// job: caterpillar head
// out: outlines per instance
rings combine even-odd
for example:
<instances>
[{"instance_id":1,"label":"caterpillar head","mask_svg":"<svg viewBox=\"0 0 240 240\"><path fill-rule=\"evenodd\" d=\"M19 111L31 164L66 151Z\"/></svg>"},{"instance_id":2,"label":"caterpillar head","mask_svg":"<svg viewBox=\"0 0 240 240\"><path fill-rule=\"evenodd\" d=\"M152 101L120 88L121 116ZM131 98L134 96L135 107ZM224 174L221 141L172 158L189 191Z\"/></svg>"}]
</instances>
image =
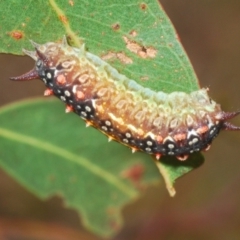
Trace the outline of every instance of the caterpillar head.
<instances>
[{"instance_id":1,"label":"caterpillar head","mask_svg":"<svg viewBox=\"0 0 240 240\"><path fill-rule=\"evenodd\" d=\"M36 51L30 51L23 49L23 52L30 57L35 60L35 67L30 71L20 76L16 77L12 77L9 79L16 81L23 81L27 80L40 79L44 82L47 87L52 86L54 80L61 84L62 83L67 83L67 79L71 77L67 77L73 68L77 60L72 57L71 51L74 51L73 48L70 48L67 42L66 37L64 37L61 43L57 43L49 42L45 44L41 45L34 42L30 41L34 47ZM84 44L82 48L78 50L78 54L81 55L80 53L84 50Z\"/></svg>"}]
</instances>

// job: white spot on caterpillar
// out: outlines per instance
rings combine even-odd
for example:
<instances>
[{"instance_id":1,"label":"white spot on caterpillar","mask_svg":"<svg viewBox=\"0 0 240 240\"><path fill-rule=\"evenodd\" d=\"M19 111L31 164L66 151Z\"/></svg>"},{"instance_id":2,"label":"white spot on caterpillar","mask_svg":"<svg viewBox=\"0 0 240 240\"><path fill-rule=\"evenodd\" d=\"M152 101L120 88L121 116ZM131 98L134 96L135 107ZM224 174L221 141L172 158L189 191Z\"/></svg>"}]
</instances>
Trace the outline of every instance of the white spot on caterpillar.
<instances>
[{"instance_id":1,"label":"white spot on caterpillar","mask_svg":"<svg viewBox=\"0 0 240 240\"><path fill-rule=\"evenodd\" d=\"M105 120L105 124L108 126L111 126L111 122L107 120L106 122Z\"/></svg>"},{"instance_id":2,"label":"white spot on caterpillar","mask_svg":"<svg viewBox=\"0 0 240 240\"><path fill-rule=\"evenodd\" d=\"M101 129L104 129L102 130L107 131L108 130L106 126L102 126Z\"/></svg>"},{"instance_id":3,"label":"white spot on caterpillar","mask_svg":"<svg viewBox=\"0 0 240 240\"><path fill-rule=\"evenodd\" d=\"M168 148L173 149L174 147L174 145L172 144L168 144Z\"/></svg>"},{"instance_id":4,"label":"white spot on caterpillar","mask_svg":"<svg viewBox=\"0 0 240 240\"><path fill-rule=\"evenodd\" d=\"M151 141L147 141L147 145L150 146L154 145L153 144Z\"/></svg>"},{"instance_id":5,"label":"white spot on caterpillar","mask_svg":"<svg viewBox=\"0 0 240 240\"><path fill-rule=\"evenodd\" d=\"M148 152L151 152L152 150L152 149L148 147L144 149Z\"/></svg>"},{"instance_id":6,"label":"white spot on caterpillar","mask_svg":"<svg viewBox=\"0 0 240 240\"><path fill-rule=\"evenodd\" d=\"M197 143L199 141L198 138L193 138L192 140L193 144Z\"/></svg>"},{"instance_id":7,"label":"white spot on caterpillar","mask_svg":"<svg viewBox=\"0 0 240 240\"><path fill-rule=\"evenodd\" d=\"M85 108L87 112L91 112L91 108L89 106L85 106Z\"/></svg>"},{"instance_id":8,"label":"white spot on caterpillar","mask_svg":"<svg viewBox=\"0 0 240 240\"><path fill-rule=\"evenodd\" d=\"M131 134L130 133L126 133L125 135L127 138L131 138Z\"/></svg>"},{"instance_id":9,"label":"white spot on caterpillar","mask_svg":"<svg viewBox=\"0 0 240 240\"><path fill-rule=\"evenodd\" d=\"M71 95L71 93L67 90L63 93L68 97L72 96Z\"/></svg>"},{"instance_id":10,"label":"white spot on caterpillar","mask_svg":"<svg viewBox=\"0 0 240 240\"><path fill-rule=\"evenodd\" d=\"M65 96L60 96L60 98L62 101L66 101L66 100Z\"/></svg>"},{"instance_id":11,"label":"white spot on caterpillar","mask_svg":"<svg viewBox=\"0 0 240 240\"><path fill-rule=\"evenodd\" d=\"M40 67L42 63L41 59L40 61L39 59L36 63L37 67Z\"/></svg>"},{"instance_id":12,"label":"white spot on caterpillar","mask_svg":"<svg viewBox=\"0 0 240 240\"><path fill-rule=\"evenodd\" d=\"M81 110L81 115L83 115L84 117L88 117L87 116L86 112L82 111Z\"/></svg>"},{"instance_id":13,"label":"white spot on caterpillar","mask_svg":"<svg viewBox=\"0 0 240 240\"><path fill-rule=\"evenodd\" d=\"M47 76L48 79L51 79L52 78L52 74L48 72L46 76Z\"/></svg>"},{"instance_id":14,"label":"white spot on caterpillar","mask_svg":"<svg viewBox=\"0 0 240 240\"><path fill-rule=\"evenodd\" d=\"M210 130L210 135L211 135L215 132L216 128L214 128L216 127L212 128L211 132Z\"/></svg>"}]
</instances>

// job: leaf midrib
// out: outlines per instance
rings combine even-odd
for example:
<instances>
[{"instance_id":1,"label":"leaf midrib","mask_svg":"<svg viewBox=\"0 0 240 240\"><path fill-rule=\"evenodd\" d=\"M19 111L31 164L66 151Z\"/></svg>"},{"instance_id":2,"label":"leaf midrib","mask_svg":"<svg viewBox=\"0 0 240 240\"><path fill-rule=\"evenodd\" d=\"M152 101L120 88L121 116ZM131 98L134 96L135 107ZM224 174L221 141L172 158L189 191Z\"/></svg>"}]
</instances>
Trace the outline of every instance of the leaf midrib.
<instances>
[{"instance_id":1,"label":"leaf midrib","mask_svg":"<svg viewBox=\"0 0 240 240\"><path fill-rule=\"evenodd\" d=\"M93 174L101 178L107 182L107 183L111 184L117 188L130 198L135 198L137 194L137 192L119 180L116 176L101 168L100 167L84 158L83 158L64 149L45 141L44 142L35 138L22 134L17 133L3 128L0 128L0 136L1 136L7 139L18 142L20 144L25 144L44 151L48 152L65 159L68 161L70 161L82 166Z\"/></svg>"}]
</instances>

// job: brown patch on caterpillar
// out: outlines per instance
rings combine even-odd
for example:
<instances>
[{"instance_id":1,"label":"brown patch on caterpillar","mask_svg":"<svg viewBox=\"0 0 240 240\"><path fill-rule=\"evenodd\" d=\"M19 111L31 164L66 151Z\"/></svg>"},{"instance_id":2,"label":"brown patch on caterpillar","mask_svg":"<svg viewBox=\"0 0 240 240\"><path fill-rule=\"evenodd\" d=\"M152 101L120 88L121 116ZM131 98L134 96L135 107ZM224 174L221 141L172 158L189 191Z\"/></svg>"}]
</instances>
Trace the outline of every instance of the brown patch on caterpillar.
<instances>
[{"instance_id":1,"label":"brown patch on caterpillar","mask_svg":"<svg viewBox=\"0 0 240 240\"><path fill-rule=\"evenodd\" d=\"M120 24L118 23L116 23L112 25L112 29L115 31L119 30L120 28Z\"/></svg>"},{"instance_id":2,"label":"brown patch on caterpillar","mask_svg":"<svg viewBox=\"0 0 240 240\"><path fill-rule=\"evenodd\" d=\"M77 91L76 94L77 99L82 100L85 98L85 94L81 91Z\"/></svg>"},{"instance_id":3,"label":"brown patch on caterpillar","mask_svg":"<svg viewBox=\"0 0 240 240\"><path fill-rule=\"evenodd\" d=\"M136 54L140 57L144 59L149 58L155 58L157 53L157 50L152 47L146 47L139 44L135 41L131 40L125 36L123 36L123 38L124 42L125 40L126 46L131 52Z\"/></svg>"},{"instance_id":4,"label":"brown patch on caterpillar","mask_svg":"<svg viewBox=\"0 0 240 240\"><path fill-rule=\"evenodd\" d=\"M10 79L18 81L37 79L41 79L47 88L44 94L48 96L53 94L61 100L66 106L66 112L72 111L77 114L85 121L87 126L93 126L109 137L129 147L133 152L137 151L141 151L151 155L158 159L162 156L174 156L180 161L185 161L191 153L208 150L214 138L218 135L221 130L240 130L240 128L229 123L228 120L240 114L240 112L223 112L219 104L210 99L206 89L195 91L189 94L182 92L173 92L169 94L162 92L155 92L149 89L145 89L134 81L118 73L118 71L98 57L86 51L83 44L80 49L69 46L65 38L59 43L55 43L51 42L41 45L31 42L36 51L30 51L24 50L24 53L33 58L36 62L34 69L21 76Z\"/></svg>"},{"instance_id":5,"label":"brown patch on caterpillar","mask_svg":"<svg viewBox=\"0 0 240 240\"><path fill-rule=\"evenodd\" d=\"M58 75L56 79L56 83L60 85L65 85L67 83L66 78L63 74L59 74L61 75Z\"/></svg>"},{"instance_id":6,"label":"brown patch on caterpillar","mask_svg":"<svg viewBox=\"0 0 240 240\"><path fill-rule=\"evenodd\" d=\"M10 31L9 35L16 40L19 40L23 38L24 37L24 33L23 32L18 30L15 30L11 32Z\"/></svg>"},{"instance_id":7,"label":"brown patch on caterpillar","mask_svg":"<svg viewBox=\"0 0 240 240\"><path fill-rule=\"evenodd\" d=\"M141 10L146 10L147 6L147 4L145 3L141 3L140 6Z\"/></svg>"},{"instance_id":8,"label":"brown patch on caterpillar","mask_svg":"<svg viewBox=\"0 0 240 240\"><path fill-rule=\"evenodd\" d=\"M123 64L132 64L133 62L131 58L127 56L124 52L110 52L106 54L101 57L104 60L111 60L116 59L120 60Z\"/></svg>"}]
</instances>

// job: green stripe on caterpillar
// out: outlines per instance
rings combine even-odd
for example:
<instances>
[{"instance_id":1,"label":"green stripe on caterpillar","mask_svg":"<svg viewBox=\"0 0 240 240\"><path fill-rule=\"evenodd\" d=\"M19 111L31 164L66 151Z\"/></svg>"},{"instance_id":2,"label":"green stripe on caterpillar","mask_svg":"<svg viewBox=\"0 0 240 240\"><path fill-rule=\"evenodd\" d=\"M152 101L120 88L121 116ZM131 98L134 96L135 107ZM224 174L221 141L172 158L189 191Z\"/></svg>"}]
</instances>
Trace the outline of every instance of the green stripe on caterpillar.
<instances>
[{"instance_id":1,"label":"green stripe on caterpillar","mask_svg":"<svg viewBox=\"0 0 240 240\"><path fill-rule=\"evenodd\" d=\"M36 51L31 51L23 50L25 54L33 58L36 62L34 69L24 75L17 77L12 77L11 80L21 81L24 80L41 79L47 87L44 96L54 95L66 104L66 112L72 111L79 115L86 122L87 126L93 126L109 137L109 140L115 140L131 148L133 152L138 151L142 151L155 156L158 160L162 155L169 156L174 156L181 161L186 160L191 153L209 149L213 139L219 134L220 130L240 130L240 127L235 126L227 121L240 113L239 111L235 112L226 112L222 111L220 105L210 99L206 89L200 89L189 94L182 92L173 92L169 94L162 92L155 92L141 86L134 81L121 74L114 68L100 58L86 51L84 45L79 49L69 46L65 37L64 37L61 43L48 42L42 45L37 44L31 41Z\"/></svg>"}]
</instances>

